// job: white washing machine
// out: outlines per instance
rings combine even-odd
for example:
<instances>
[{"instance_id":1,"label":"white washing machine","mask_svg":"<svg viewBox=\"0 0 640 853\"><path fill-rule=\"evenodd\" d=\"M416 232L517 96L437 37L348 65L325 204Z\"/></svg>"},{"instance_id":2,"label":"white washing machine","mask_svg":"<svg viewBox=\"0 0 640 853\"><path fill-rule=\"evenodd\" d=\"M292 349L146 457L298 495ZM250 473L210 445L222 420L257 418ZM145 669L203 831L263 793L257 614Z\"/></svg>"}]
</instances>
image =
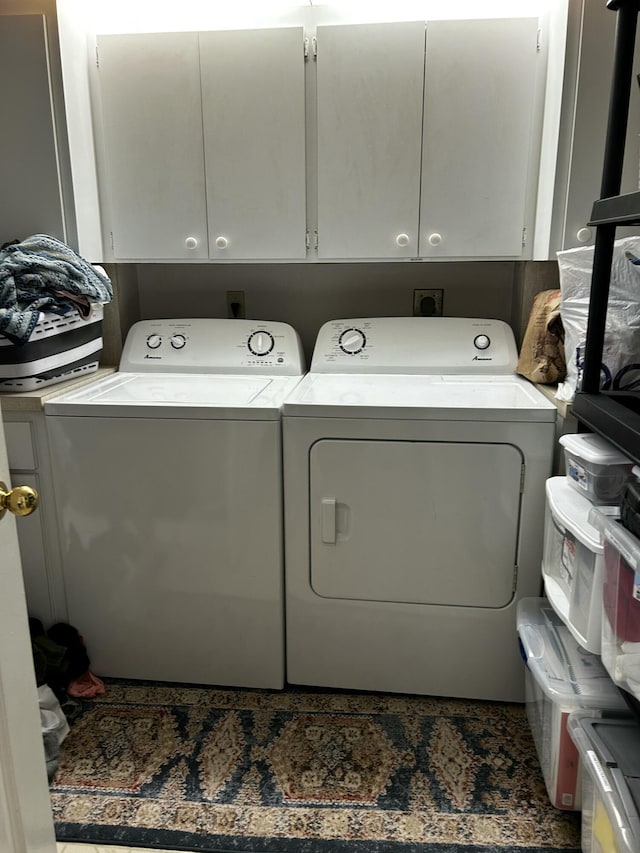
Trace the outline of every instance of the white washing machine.
<instances>
[{"instance_id":1,"label":"white washing machine","mask_svg":"<svg viewBox=\"0 0 640 853\"><path fill-rule=\"evenodd\" d=\"M510 701L524 700L524 667L518 651L515 610L520 597L540 595L545 481L552 469L556 408L530 383L514 373L518 355L511 329L501 321L459 318L380 318L330 321L320 329L310 371L283 405L283 428L285 491L285 569L288 682L333 687Z\"/></svg>"},{"instance_id":2,"label":"white washing machine","mask_svg":"<svg viewBox=\"0 0 640 853\"><path fill-rule=\"evenodd\" d=\"M287 324L234 319L147 320L134 325L127 336L118 373L52 400L45 407L57 500L68 620L84 636L94 673L107 676L250 687L282 688L284 681L283 540L281 405L305 372L298 334Z\"/></svg>"}]
</instances>

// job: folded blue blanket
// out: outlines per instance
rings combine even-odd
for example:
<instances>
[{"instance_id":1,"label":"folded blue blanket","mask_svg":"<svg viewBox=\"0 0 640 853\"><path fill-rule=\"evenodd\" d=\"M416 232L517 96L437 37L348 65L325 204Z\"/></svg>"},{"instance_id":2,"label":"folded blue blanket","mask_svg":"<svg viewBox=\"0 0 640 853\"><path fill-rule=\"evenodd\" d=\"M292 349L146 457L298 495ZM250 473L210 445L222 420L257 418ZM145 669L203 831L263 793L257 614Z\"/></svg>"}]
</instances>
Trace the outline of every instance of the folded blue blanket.
<instances>
[{"instance_id":1,"label":"folded blue blanket","mask_svg":"<svg viewBox=\"0 0 640 853\"><path fill-rule=\"evenodd\" d=\"M0 334L19 346L27 342L43 310L62 315L75 311L86 314L92 302L101 303L109 302L113 297L112 285L108 277L99 271L59 240L43 234L36 234L16 243L4 247L0 252Z\"/></svg>"}]
</instances>

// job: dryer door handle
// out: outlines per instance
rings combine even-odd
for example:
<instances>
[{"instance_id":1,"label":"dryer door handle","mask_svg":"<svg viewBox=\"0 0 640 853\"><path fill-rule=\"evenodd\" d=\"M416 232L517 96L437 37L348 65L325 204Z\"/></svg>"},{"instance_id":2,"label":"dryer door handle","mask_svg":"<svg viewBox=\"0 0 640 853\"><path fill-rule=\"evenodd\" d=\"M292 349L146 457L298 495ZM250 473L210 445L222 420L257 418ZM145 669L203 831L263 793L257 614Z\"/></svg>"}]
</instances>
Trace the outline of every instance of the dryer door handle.
<instances>
[{"instance_id":1,"label":"dryer door handle","mask_svg":"<svg viewBox=\"0 0 640 853\"><path fill-rule=\"evenodd\" d=\"M323 543L332 544L336 544L336 502L335 498L323 498L321 501L321 537Z\"/></svg>"}]
</instances>

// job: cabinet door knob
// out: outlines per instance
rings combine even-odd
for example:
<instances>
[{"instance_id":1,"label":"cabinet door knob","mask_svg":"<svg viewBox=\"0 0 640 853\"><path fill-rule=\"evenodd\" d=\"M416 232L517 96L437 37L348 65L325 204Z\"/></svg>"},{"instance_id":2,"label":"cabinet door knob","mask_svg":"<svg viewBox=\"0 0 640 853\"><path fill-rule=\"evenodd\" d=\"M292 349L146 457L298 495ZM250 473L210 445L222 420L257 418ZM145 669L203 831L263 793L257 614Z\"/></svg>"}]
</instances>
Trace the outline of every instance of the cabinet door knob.
<instances>
[{"instance_id":1,"label":"cabinet door knob","mask_svg":"<svg viewBox=\"0 0 640 853\"><path fill-rule=\"evenodd\" d=\"M431 246L437 246L441 244L443 239L441 234L434 232L428 236L428 241Z\"/></svg>"},{"instance_id":2,"label":"cabinet door knob","mask_svg":"<svg viewBox=\"0 0 640 853\"><path fill-rule=\"evenodd\" d=\"M218 249L226 249L228 245L228 240L225 236L220 236L215 239L215 244Z\"/></svg>"},{"instance_id":3,"label":"cabinet door knob","mask_svg":"<svg viewBox=\"0 0 640 853\"><path fill-rule=\"evenodd\" d=\"M408 245L410 241L409 235L405 233L400 233L395 237L395 242L398 247L404 247Z\"/></svg>"},{"instance_id":4,"label":"cabinet door knob","mask_svg":"<svg viewBox=\"0 0 640 853\"><path fill-rule=\"evenodd\" d=\"M583 243L587 243L591 239L592 235L592 230L587 227L582 227L577 231L576 236L578 242Z\"/></svg>"},{"instance_id":5,"label":"cabinet door knob","mask_svg":"<svg viewBox=\"0 0 640 853\"><path fill-rule=\"evenodd\" d=\"M39 497L37 491L30 487L26 486L17 486L12 489L7 491L7 487L5 483L0 481L0 518L2 518L7 510L16 515L21 516L25 516L34 512L38 505Z\"/></svg>"},{"instance_id":6,"label":"cabinet door knob","mask_svg":"<svg viewBox=\"0 0 640 853\"><path fill-rule=\"evenodd\" d=\"M190 236L185 239L185 247L188 249L194 249L197 247L198 243L197 239L194 237Z\"/></svg>"}]
</instances>

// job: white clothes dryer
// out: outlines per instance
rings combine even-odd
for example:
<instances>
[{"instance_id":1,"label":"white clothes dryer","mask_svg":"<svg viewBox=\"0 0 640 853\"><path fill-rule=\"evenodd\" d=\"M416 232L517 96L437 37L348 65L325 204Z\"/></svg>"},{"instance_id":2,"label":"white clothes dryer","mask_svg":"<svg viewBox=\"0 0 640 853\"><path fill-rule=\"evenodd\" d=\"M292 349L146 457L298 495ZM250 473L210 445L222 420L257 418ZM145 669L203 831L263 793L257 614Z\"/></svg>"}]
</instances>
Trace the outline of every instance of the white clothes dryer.
<instances>
[{"instance_id":1,"label":"white clothes dryer","mask_svg":"<svg viewBox=\"0 0 640 853\"><path fill-rule=\"evenodd\" d=\"M281 435L281 405L305 372L299 336L289 325L246 320L188 319L143 321L134 325L127 336L118 372L78 390L52 399L45 407L57 500L68 620L84 635L94 672L107 676L248 687L282 688L284 681L283 538Z\"/></svg>"},{"instance_id":2,"label":"white clothes dryer","mask_svg":"<svg viewBox=\"0 0 640 853\"><path fill-rule=\"evenodd\" d=\"M512 330L501 321L459 318L376 318L331 321L319 329L310 371L285 402L283 412L287 677L291 683L456 697L520 701L524 700L524 667L518 651L515 610L520 597L540 595L545 481L552 469L556 408L531 383L515 374L517 353Z\"/></svg>"}]
</instances>

